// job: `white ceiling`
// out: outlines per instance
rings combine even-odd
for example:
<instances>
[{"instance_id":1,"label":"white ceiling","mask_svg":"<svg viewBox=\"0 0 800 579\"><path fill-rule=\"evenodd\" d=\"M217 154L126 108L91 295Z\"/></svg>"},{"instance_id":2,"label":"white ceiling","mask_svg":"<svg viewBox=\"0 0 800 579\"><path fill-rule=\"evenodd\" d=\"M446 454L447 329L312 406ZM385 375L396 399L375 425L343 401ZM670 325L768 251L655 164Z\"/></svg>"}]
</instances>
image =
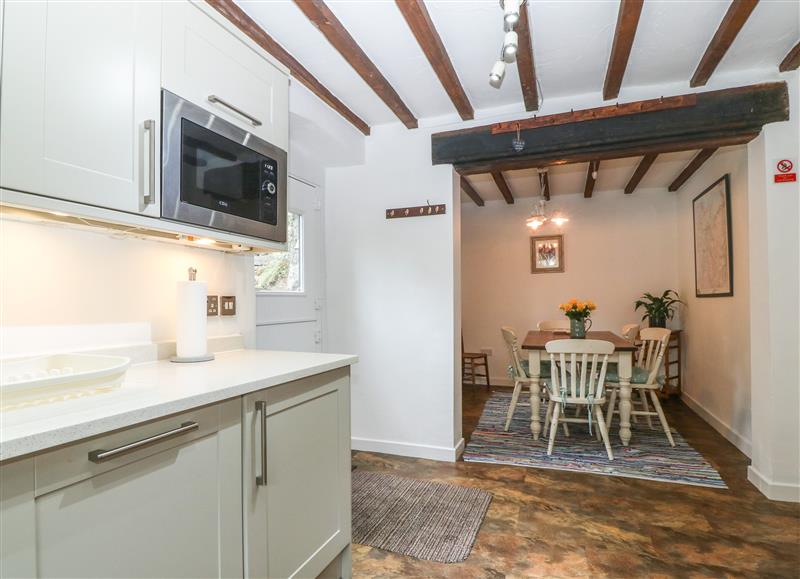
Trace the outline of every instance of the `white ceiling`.
<instances>
[{"instance_id":1,"label":"white ceiling","mask_svg":"<svg viewBox=\"0 0 800 579\"><path fill-rule=\"evenodd\" d=\"M571 97L569 107L600 100L619 7L619 0L528 0L536 72L543 100ZM679 93L692 92L688 82L729 6L731 0L646 0L622 85L623 100L654 87L672 86ZM325 0L328 6L391 84L419 120L455 115L455 110L393 0ZM503 37L502 14L497 0L425 0L425 4L477 116L490 117L498 111L517 117L533 114L525 112L516 66L508 66L505 82L499 91L488 85L488 71L498 56ZM291 0L237 0L239 5L334 94L370 125L400 122ZM714 73L749 79L742 84L774 79L780 61L800 38L800 3L796 0L761 0ZM638 187L667 187L696 152L660 155ZM602 162L594 195L624 188L640 159L634 158ZM583 192L587 164L550 168L552 195ZM538 196L538 181L534 170L505 172L515 198ZM502 198L489 174L469 177L472 184L485 200Z\"/></svg>"},{"instance_id":2,"label":"white ceiling","mask_svg":"<svg viewBox=\"0 0 800 579\"><path fill-rule=\"evenodd\" d=\"M620 0L529 0L529 6L536 71L544 98L601 92L615 28ZM328 6L391 84L418 119L454 113L453 107L393 0L327 0ZM623 83L624 88L684 82L689 93L688 81L730 4L728 0L646 0ZM500 91L488 85L488 73L502 46L502 14L497 0L426 0L426 5L473 107L478 111L517 104L522 114L524 110L516 67L508 67L506 79ZM240 6L332 92L370 125L399 122L395 116L290 0L259 1L239 0ZM761 0L716 71L720 74L763 68L775 68L800 37L800 2L793 0Z\"/></svg>"}]
</instances>

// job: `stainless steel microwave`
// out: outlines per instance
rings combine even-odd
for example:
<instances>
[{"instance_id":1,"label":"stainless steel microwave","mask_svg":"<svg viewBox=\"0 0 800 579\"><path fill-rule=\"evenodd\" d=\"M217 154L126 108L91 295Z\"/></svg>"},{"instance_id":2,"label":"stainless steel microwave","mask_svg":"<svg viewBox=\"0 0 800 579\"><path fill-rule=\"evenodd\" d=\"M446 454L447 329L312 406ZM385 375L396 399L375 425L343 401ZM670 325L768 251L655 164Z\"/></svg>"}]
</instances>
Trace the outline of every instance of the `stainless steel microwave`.
<instances>
[{"instance_id":1,"label":"stainless steel microwave","mask_svg":"<svg viewBox=\"0 0 800 579\"><path fill-rule=\"evenodd\" d=\"M167 91L162 89L162 191L161 215L164 219L282 243L286 241L287 197L287 153L228 121ZM259 121L248 119L252 124Z\"/></svg>"}]
</instances>

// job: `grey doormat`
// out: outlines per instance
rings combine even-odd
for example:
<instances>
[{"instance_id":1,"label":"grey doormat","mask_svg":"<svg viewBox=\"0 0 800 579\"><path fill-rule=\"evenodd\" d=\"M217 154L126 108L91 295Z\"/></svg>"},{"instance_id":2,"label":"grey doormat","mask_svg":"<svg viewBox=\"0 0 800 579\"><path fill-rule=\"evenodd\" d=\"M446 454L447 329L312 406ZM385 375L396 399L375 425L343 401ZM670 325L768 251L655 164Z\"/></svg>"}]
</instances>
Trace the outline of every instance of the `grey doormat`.
<instances>
[{"instance_id":1,"label":"grey doormat","mask_svg":"<svg viewBox=\"0 0 800 579\"><path fill-rule=\"evenodd\" d=\"M370 546L421 559L445 563L461 562L468 557L493 495L483 490L421 480L410 479L387 474L359 470L352 473L353 542Z\"/></svg>"}]
</instances>

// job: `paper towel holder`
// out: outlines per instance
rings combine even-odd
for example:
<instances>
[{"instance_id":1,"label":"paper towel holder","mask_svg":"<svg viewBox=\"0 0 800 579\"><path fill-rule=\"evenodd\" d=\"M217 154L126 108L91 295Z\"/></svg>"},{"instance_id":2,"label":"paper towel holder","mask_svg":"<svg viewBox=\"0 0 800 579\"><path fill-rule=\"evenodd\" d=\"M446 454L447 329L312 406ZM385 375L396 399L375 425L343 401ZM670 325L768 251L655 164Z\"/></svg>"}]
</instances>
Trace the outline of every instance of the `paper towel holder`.
<instances>
[{"instance_id":1,"label":"paper towel holder","mask_svg":"<svg viewBox=\"0 0 800 579\"><path fill-rule=\"evenodd\" d=\"M207 353L207 354L200 356L185 357L173 356L170 359L171 362L178 363L192 363L210 361L215 359L214 353ZM191 267L188 270L189 281L196 281L197 268Z\"/></svg>"}]
</instances>

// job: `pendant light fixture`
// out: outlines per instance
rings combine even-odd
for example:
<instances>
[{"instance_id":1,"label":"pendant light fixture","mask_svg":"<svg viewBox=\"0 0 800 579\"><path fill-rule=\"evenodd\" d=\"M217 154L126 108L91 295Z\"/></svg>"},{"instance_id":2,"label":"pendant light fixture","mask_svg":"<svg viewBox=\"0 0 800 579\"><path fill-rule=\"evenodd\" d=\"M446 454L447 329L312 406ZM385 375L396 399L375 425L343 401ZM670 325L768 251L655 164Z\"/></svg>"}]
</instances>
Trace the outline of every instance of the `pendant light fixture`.
<instances>
[{"instance_id":1,"label":"pendant light fixture","mask_svg":"<svg viewBox=\"0 0 800 579\"><path fill-rule=\"evenodd\" d=\"M546 208L547 201L544 197L546 170L541 170L538 174L539 179L540 197L534 204L533 211L526 220L526 226L535 231L545 224L552 221L558 228L570 220L559 211L553 213L548 215Z\"/></svg>"}]
</instances>

